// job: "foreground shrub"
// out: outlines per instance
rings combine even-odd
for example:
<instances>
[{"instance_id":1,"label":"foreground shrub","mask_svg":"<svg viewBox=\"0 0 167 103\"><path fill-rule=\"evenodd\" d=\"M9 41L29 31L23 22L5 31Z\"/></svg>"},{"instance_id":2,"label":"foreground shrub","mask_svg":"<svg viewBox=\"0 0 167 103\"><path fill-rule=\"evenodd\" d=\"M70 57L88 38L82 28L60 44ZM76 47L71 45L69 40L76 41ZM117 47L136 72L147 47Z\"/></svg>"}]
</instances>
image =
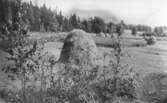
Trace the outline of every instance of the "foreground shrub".
<instances>
[{"instance_id":1,"label":"foreground shrub","mask_svg":"<svg viewBox=\"0 0 167 103\"><path fill-rule=\"evenodd\" d=\"M122 61L122 57L125 56L122 50L121 44L120 41L121 40L118 36L118 41L113 48L113 50L111 50L111 54L106 54L110 57L109 64L108 66L102 68L102 72L99 77L100 77L100 79L98 83L96 84L95 85L96 90L98 95L101 99L104 102L109 100L112 102L114 102L116 98L127 98L127 100L133 100L137 98L136 88L139 86L138 81L138 77L139 75L135 72L131 66L127 64L123 64Z\"/></svg>"},{"instance_id":2,"label":"foreground shrub","mask_svg":"<svg viewBox=\"0 0 167 103\"><path fill-rule=\"evenodd\" d=\"M167 85L166 87L167 83L167 77L166 73L162 73L160 72L158 73L150 73L146 75L141 79L142 81L138 93L140 93L140 97L141 99L149 102L150 103L154 103L152 102L159 103L167 103L165 102L161 102L164 101L167 99Z\"/></svg>"},{"instance_id":3,"label":"foreground shrub","mask_svg":"<svg viewBox=\"0 0 167 103\"><path fill-rule=\"evenodd\" d=\"M68 64L65 64L63 69L62 67L58 73L59 75L57 78L54 83L54 87L52 88L51 89L52 93L51 96L56 96L54 97L58 98L58 103L62 103L66 102L73 103L91 103L90 101L94 101L93 103L95 103L95 101L98 103L96 94L95 93L91 88L91 84L96 80L98 70L97 69L99 68L95 68L84 66L80 66Z\"/></svg>"},{"instance_id":4,"label":"foreground shrub","mask_svg":"<svg viewBox=\"0 0 167 103\"><path fill-rule=\"evenodd\" d=\"M109 77L110 78L105 77L105 80L102 81L95 85L96 90L98 95L102 100L103 101L107 101L109 100L114 101L116 97L117 98L120 98L118 97L123 98L121 97L126 98L130 100L136 99L137 97L136 93L136 89L138 85L137 77L135 73L135 72L131 71L133 72L128 71L128 72L123 71L125 72L123 74L119 74L117 78Z\"/></svg>"},{"instance_id":5,"label":"foreground shrub","mask_svg":"<svg viewBox=\"0 0 167 103\"><path fill-rule=\"evenodd\" d=\"M157 40L153 33L145 33L143 34L144 38L148 45L152 45L155 44Z\"/></svg>"}]
</instances>

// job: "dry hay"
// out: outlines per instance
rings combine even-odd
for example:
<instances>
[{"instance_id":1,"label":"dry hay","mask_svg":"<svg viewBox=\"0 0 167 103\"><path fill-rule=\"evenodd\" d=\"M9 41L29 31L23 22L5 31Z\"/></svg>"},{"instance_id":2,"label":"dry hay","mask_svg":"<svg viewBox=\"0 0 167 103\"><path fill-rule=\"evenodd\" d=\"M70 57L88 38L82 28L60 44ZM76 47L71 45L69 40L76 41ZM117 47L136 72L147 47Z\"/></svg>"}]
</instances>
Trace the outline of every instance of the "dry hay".
<instances>
[{"instance_id":1,"label":"dry hay","mask_svg":"<svg viewBox=\"0 0 167 103\"><path fill-rule=\"evenodd\" d=\"M78 65L94 65L96 64L97 56L97 49L94 41L91 36L92 35L90 35L82 30L77 29L72 31L68 34L68 35L64 42L64 43L59 60L59 62L66 63L68 63Z\"/></svg>"},{"instance_id":2,"label":"dry hay","mask_svg":"<svg viewBox=\"0 0 167 103\"><path fill-rule=\"evenodd\" d=\"M111 35L107 33L104 35L108 38L111 38Z\"/></svg>"},{"instance_id":3,"label":"dry hay","mask_svg":"<svg viewBox=\"0 0 167 103\"><path fill-rule=\"evenodd\" d=\"M99 36L101 37L105 37L105 34L102 32L100 32Z\"/></svg>"}]
</instances>

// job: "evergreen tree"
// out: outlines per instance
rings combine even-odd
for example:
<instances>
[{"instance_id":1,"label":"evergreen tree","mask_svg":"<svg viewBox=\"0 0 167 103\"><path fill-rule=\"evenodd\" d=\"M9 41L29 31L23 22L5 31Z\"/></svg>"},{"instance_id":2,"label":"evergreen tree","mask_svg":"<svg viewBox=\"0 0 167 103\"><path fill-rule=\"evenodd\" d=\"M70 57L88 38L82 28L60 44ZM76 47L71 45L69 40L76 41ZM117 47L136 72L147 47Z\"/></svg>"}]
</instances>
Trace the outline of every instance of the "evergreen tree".
<instances>
[{"instance_id":1,"label":"evergreen tree","mask_svg":"<svg viewBox=\"0 0 167 103\"><path fill-rule=\"evenodd\" d=\"M26 15L28 20L29 20L31 26L34 25L35 20L33 6L32 1L30 1L30 4L28 6L27 15Z\"/></svg>"},{"instance_id":2,"label":"evergreen tree","mask_svg":"<svg viewBox=\"0 0 167 103\"><path fill-rule=\"evenodd\" d=\"M64 24L63 20L64 18L61 11L60 10L59 14L56 14L56 17L58 21L60 27L62 27L64 25L63 22Z\"/></svg>"},{"instance_id":3,"label":"evergreen tree","mask_svg":"<svg viewBox=\"0 0 167 103\"><path fill-rule=\"evenodd\" d=\"M138 28L134 27L132 29L132 35L136 35L137 33L137 29Z\"/></svg>"},{"instance_id":4,"label":"evergreen tree","mask_svg":"<svg viewBox=\"0 0 167 103\"><path fill-rule=\"evenodd\" d=\"M83 20L82 23L82 29L86 31L87 32L91 32L92 31L91 28L92 30L91 26L92 26L91 22L87 20Z\"/></svg>"},{"instance_id":5,"label":"evergreen tree","mask_svg":"<svg viewBox=\"0 0 167 103\"><path fill-rule=\"evenodd\" d=\"M104 32L105 27L105 23L104 20L99 17L93 17L95 18L91 21L92 25L92 31L96 33Z\"/></svg>"},{"instance_id":6,"label":"evergreen tree","mask_svg":"<svg viewBox=\"0 0 167 103\"><path fill-rule=\"evenodd\" d=\"M37 6L33 6L34 18L35 18L34 23L35 24L31 27L33 31L40 31L41 23L41 11L39 7Z\"/></svg>"},{"instance_id":7,"label":"evergreen tree","mask_svg":"<svg viewBox=\"0 0 167 103\"><path fill-rule=\"evenodd\" d=\"M119 37L123 34L124 30L124 24L122 22L116 25L116 33L118 33Z\"/></svg>"},{"instance_id":8,"label":"evergreen tree","mask_svg":"<svg viewBox=\"0 0 167 103\"><path fill-rule=\"evenodd\" d=\"M64 18L64 22L63 25L64 23L63 27L63 31L69 31L73 29L72 25L71 24L71 23L67 17Z\"/></svg>"},{"instance_id":9,"label":"evergreen tree","mask_svg":"<svg viewBox=\"0 0 167 103\"><path fill-rule=\"evenodd\" d=\"M110 22L110 24L109 22L107 26L108 28L108 33L112 33L116 32L116 25L114 23Z\"/></svg>"},{"instance_id":10,"label":"evergreen tree","mask_svg":"<svg viewBox=\"0 0 167 103\"><path fill-rule=\"evenodd\" d=\"M79 28L77 18L76 14L72 14L74 15L71 15L69 20L72 27L75 28Z\"/></svg>"}]
</instances>

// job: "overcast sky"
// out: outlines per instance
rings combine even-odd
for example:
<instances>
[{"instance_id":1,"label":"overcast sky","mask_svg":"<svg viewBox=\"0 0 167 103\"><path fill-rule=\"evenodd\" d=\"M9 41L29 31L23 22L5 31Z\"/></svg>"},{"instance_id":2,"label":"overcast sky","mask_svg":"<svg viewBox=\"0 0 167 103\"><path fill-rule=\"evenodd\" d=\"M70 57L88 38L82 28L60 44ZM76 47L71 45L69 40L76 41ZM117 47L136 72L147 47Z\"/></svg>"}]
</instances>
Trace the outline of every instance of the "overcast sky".
<instances>
[{"instance_id":1,"label":"overcast sky","mask_svg":"<svg viewBox=\"0 0 167 103\"><path fill-rule=\"evenodd\" d=\"M41 5L42 4L45 2L47 6L48 6L54 9L57 7L65 14L67 14L69 10L73 9L71 8L88 9L97 9L110 11L115 14L126 22L128 23L139 24L144 24L153 26L158 25L166 25L167 27L167 0L31 0L36 2ZM26 0L24 1L28 1L30 0Z\"/></svg>"}]
</instances>

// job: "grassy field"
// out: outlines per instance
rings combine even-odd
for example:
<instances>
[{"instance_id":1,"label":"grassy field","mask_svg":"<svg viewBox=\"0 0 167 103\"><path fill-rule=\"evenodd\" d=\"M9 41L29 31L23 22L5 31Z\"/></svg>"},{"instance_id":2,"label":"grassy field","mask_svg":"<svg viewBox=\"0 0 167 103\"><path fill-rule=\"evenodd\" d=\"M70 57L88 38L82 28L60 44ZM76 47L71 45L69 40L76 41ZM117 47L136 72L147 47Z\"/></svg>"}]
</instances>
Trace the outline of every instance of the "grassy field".
<instances>
[{"instance_id":1,"label":"grassy field","mask_svg":"<svg viewBox=\"0 0 167 103\"><path fill-rule=\"evenodd\" d=\"M167 63L167 48L165 48L165 44L167 44L167 41L159 41L158 43L152 46L140 47L123 47L123 50L125 54L130 55L125 57L124 58L124 62L129 64L133 64L134 68L140 71L142 70L143 72L148 71L146 72L161 71L166 71ZM58 60L60 54L63 43L57 42L50 42L46 44L45 50L49 52L51 54L55 55ZM98 49L100 54L109 53L112 49L108 47L103 47L99 46Z\"/></svg>"},{"instance_id":2,"label":"grassy field","mask_svg":"<svg viewBox=\"0 0 167 103\"><path fill-rule=\"evenodd\" d=\"M126 55L130 55L125 57L124 58L123 62L130 64L134 64L133 65L136 70L142 71L146 72L145 71L153 72L151 71L163 71L167 72L167 68L166 70L167 64L167 46L166 48L167 42L167 38L165 37L159 37L157 43L154 45L150 46L146 46L146 42L140 37L130 36L124 36L122 40L123 51L124 51ZM54 36L58 39L53 42L54 41L49 41L46 43L45 44L45 51L49 52L49 54L54 55L56 56L57 60L58 60L63 44L63 42L59 40L62 39L64 39L66 37L66 33L63 33L63 36L59 36L62 34L60 33L56 34L52 33L30 33L31 36L30 37L34 39L49 38ZM110 48L116 41L115 39L100 37L93 37L97 45L99 50L99 54L102 55L107 52L111 52L109 51L113 49L111 48ZM5 56L7 56L7 54L1 50L0 51L0 57L1 57L0 61L0 65L4 63L6 63Z\"/></svg>"},{"instance_id":3,"label":"grassy field","mask_svg":"<svg viewBox=\"0 0 167 103\"><path fill-rule=\"evenodd\" d=\"M146 72L163 71L167 71L166 66L167 68L167 46L166 48L167 42L166 37L164 37L158 38L157 44L149 46L144 45L147 43L140 37L135 37L131 36L133 37L124 37L122 41L123 49L125 55L129 55L123 58L123 62L125 63L132 64L133 68L134 68L138 71L142 72ZM99 54L102 55L105 53L109 52L113 49L109 47L116 41L115 39L99 37L93 37L97 45L99 50ZM49 52L51 54L55 55L58 60L61 51L62 45L63 47L63 42L59 42L59 41L57 42L49 42L45 44L45 50Z\"/></svg>"},{"instance_id":4,"label":"grassy field","mask_svg":"<svg viewBox=\"0 0 167 103\"><path fill-rule=\"evenodd\" d=\"M136 37L132 36L130 37L123 37L121 42L124 55L122 59L122 64L130 64L130 68L131 66L133 69L141 74L143 74L155 72L163 72L167 73L167 45L167 38L165 37L159 37L157 43L154 45L148 46L144 40L140 37ZM58 35L52 33L47 35L47 33L31 33L31 34L30 38L37 39L43 39L44 37L45 43L45 45L44 50L50 54L50 55L54 55L58 61L63 45L63 40L66 36L66 33L64 33L62 37L61 35L60 37L61 33L57 34ZM116 41L115 39L100 37L93 37L96 43L98 48L98 52L100 56L102 56L109 53L113 50L111 47ZM7 60L4 58L9 55L2 50L0 50L0 68L2 68L2 64L3 65L7 63ZM0 78L0 89L4 87L8 82L6 79L5 74L4 75L1 71ZM102 62L101 61L101 65L108 65L110 57ZM48 39L53 37L57 39L53 40L51 40L51 41ZM14 83L14 85L17 85L17 83ZM46 37L47 39L46 41L45 39Z\"/></svg>"}]
</instances>

